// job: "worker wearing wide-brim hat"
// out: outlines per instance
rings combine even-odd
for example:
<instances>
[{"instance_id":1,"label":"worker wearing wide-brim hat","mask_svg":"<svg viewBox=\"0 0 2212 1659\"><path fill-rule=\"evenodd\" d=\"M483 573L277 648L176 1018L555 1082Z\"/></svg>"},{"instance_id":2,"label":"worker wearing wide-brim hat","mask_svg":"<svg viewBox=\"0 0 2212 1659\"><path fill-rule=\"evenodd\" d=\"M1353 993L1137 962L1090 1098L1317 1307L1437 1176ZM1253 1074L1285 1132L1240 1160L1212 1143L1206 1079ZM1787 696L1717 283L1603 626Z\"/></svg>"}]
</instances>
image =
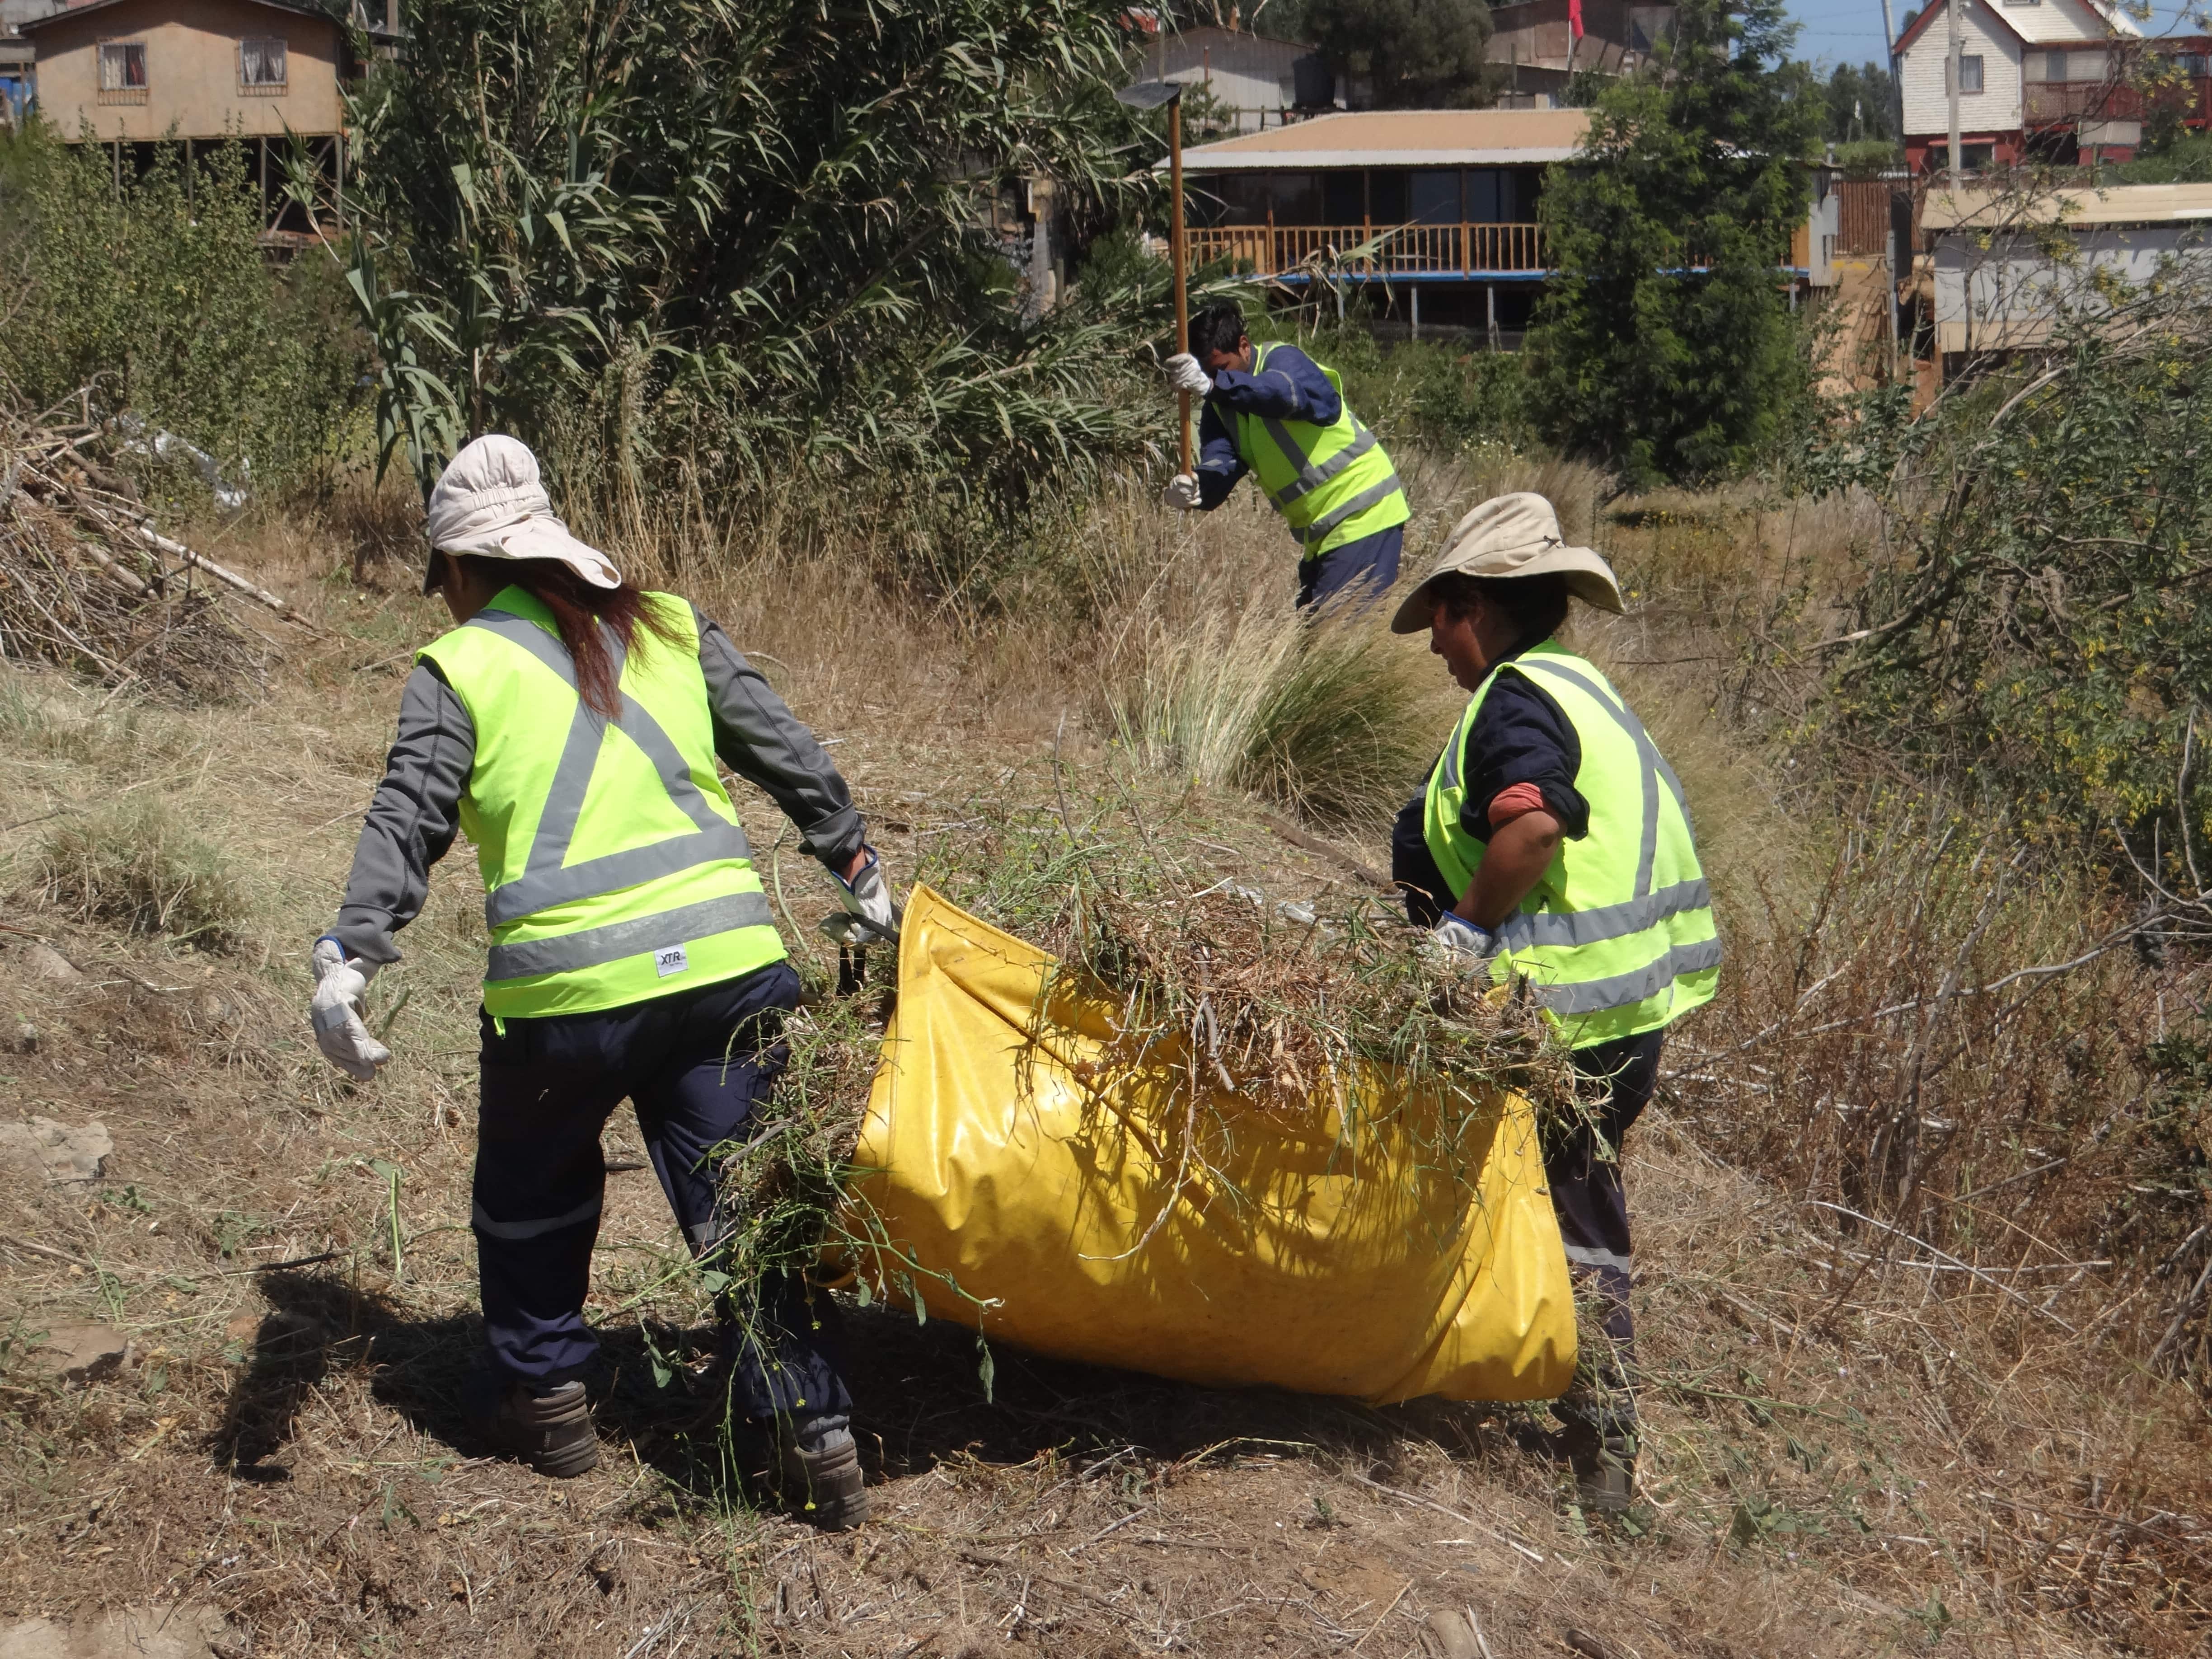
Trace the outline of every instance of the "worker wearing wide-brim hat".
<instances>
[{"instance_id":1,"label":"worker wearing wide-brim hat","mask_svg":"<svg viewBox=\"0 0 2212 1659\"><path fill-rule=\"evenodd\" d=\"M1635 1448L1630 1230L1617 1159L1621 1138L1651 1097L1666 1029L1715 994L1721 951L1680 783L1620 693L1592 664L1557 641L1572 599L1614 614L1624 609L1618 580L1596 551L1567 544L1551 503L1524 491L1489 500L1466 514L1392 620L1395 633L1423 632L1470 698L1425 787L1398 816L1393 867L1415 924L1431 927L1436 945L1502 981L1524 978L1568 1045L1591 1091L1594 1121L1547 1126L1545 1164L1571 1267L1600 1296L1608 1348L1559 1407L1586 1505L1617 1513L1631 1503Z\"/></svg>"},{"instance_id":2,"label":"worker wearing wide-brim hat","mask_svg":"<svg viewBox=\"0 0 2212 1659\"><path fill-rule=\"evenodd\" d=\"M490 941L481 1016L479 1142L471 1194L488 1356L471 1396L478 1432L548 1475L579 1475L599 1454L581 1376L598 1346L582 1316L605 1182L599 1134L611 1110L630 1098L654 1169L694 1255L714 1257L731 1222L717 1199L722 1158L755 1133L786 1058L781 1028L800 991L716 760L767 792L837 882L842 911L830 927L849 942L895 941L898 912L844 782L811 733L715 625L678 596L641 591L552 514L534 455L515 439L494 434L462 448L429 496L428 591L440 593L458 625L422 649L402 693L398 736L366 820L337 922L313 946L313 1025L323 1053L362 1082L391 1058L361 1018L367 980L400 957L392 936L421 913L431 866L465 829L478 853ZM824 1316L798 1273L774 1273L721 1297L731 1396L780 1463L786 1495L818 1525L850 1526L866 1516L868 1501Z\"/></svg>"}]
</instances>

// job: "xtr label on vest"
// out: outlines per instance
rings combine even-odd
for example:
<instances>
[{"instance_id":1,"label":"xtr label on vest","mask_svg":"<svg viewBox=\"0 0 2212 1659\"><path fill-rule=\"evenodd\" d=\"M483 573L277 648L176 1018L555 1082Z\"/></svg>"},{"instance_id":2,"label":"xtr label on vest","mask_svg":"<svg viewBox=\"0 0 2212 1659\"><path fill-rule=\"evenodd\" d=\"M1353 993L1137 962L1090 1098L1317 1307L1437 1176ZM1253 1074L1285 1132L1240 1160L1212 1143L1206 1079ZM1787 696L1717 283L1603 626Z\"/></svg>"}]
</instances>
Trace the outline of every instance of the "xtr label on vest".
<instances>
[{"instance_id":1,"label":"xtr label on vest","mask_svg":"<svg viewBox=\"0 0 2212 1659\"><path fill-rule=\"evenodd\" d=\"M689 970L689 963L686 946L678 945L661 949L655 952L655 964L658 975L664 978Z\"/></svg>"}]
</instances>

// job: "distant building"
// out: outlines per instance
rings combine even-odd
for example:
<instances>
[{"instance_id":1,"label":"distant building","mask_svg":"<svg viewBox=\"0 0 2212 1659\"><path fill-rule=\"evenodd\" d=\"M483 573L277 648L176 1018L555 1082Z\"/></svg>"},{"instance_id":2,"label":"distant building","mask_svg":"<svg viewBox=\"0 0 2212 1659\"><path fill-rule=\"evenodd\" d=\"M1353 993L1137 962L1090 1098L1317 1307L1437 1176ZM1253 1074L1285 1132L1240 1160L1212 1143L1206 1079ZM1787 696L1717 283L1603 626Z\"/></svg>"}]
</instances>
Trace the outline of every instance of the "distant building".
<instances>
[{"instance_id":1,"label":"distant building","mask_svg":"<svg viewBox=\"0 0 2212 1659\"><path fill-rule=\"evenodd\" d=\"M1577 73L1623 74L1648 58L1658 44L1673 37L1679 12L1674 5L1629 3L1629 0L1581 0L1583 34L1574 34L1569 0L1510 0L1492 9L1493 31L1487 59L1503 70L1502 101L1511 107L1548 107L1561 104L1571 77Z\"/></svg>"},{"instance_id":2,"label":"distant building","mask_svg":"<svg viewBox=\"0 0 2212 1659\"><path fill-rule=\"evenodd\" d=\"M1969 355L2034 349L2050 343L2064 311L2095 312L2105 303L2099 287L2108 276L2137 285L2176 268L2196 270L2201 280L2212 277L2212 185L2136 185L2055 189L2030 199L1974 189L1929 191L1919 221L1924 249L1918 285L1932 319L1932 350L1936 363Z\"/></svg>"},{"instance_id":3,"label":"distant building","mask_svg":"<svg viewBox=\"0 0 2212 1659\"><path fill-rule=\"evenodd\" d=\"M1150 77L1206 89L1226 131L1239 133L1283 125L1303 112L1334 109L1345 91L1311 46L1226 26L1208 24L1177 29L1163 28L1157 11L1127 13L1126 20L1146 42L1142 48L1145 73Z\"/></svg>"},{"instance_id":4,"label":"distant building","mask_svg":"<svg viewBox=\"0 0 2212 1659\"><path fill-rule=\"evenodd\" d=\"M2203 125L2208 111L2207 40L2198 36L2147 40L2127 11L2098 0L1959 0L1962 42L1960 94L1962 165L1971 171L2031 161L2061 165L2133 159L2150 101L2169 102L2189 125ZM1948 0L1935 0L1905 31L1897 46L1908 164L1916 172L1947 167L1949 125ZM2167 88L2147 100L2142 87L2149 71L2163 69Z\"/></svg>"},{"instance_id":5,"label":"distant building","mask_svg":"<svg viewBox=\"0 0 2212 1659\"><path fill-rule=\"evenodd\" d=\"M347 163L342 82L359 73L346 23L327 9L293 0L82 0L22 21L19 32L35 53L35 106L44 120L64 143L100 143L113 150L118 174L143 162L150 146L168 141L192 145L241 139L254 147L253 170L264 202L281 217L283 161L270 161L270 141L300 140L331 178L342 180ZM397 0L379 0L371 43L390 51L398 40ZM37 9L42 0L0 0L0 3ZM369 22L356 0L354 24Z\"/></svg>"},{"instance_id":6,"label":"distant building","mask_svg":"<svg viewBox=\"0 0 2212 1659\"><path fill-rule=\"evenodd\" d=\"M1399 326L1480 333L1504 344L1522 330L1551 270L1538 213L1547 168L1574 157L1588 129L1583 109L1526 109L1367 111L1334 113L1185 149L1183 159L1190 220L1188 254L1194 266L1226 258L1265 281L1297 291L1319 280L1366 289ZM1777 288L1826 287L1835 280L1830 264L1845 222L1833 173L1821 168L1808 179L1808 213Z\"/></svg>"}]
</instances>

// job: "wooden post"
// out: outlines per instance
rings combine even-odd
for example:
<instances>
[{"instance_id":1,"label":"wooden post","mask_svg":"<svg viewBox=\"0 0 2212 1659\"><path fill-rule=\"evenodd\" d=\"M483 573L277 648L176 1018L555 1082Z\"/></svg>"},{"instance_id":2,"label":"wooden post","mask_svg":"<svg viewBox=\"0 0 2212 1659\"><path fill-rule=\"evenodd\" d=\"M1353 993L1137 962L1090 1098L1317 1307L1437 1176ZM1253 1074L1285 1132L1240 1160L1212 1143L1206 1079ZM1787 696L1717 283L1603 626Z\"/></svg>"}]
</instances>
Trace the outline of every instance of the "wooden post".
<instances>
[{"instance_id":1,"label":"wooden post","mask_svg":"<svg viewBox=\"0 0 2212 1659\"><path fill-rule=\"evenodd\" d=\"M1189 353L1182 165L1180 114L1180 91L1169 102L1171 191L1171 252L1178 353ZM1187 476L1193 472L1190 394L1184 391L1178 393L1180 472Z\"/></svg>"},{"instance_id":2,"label":"wooden post","mask_svg":"<svg viewBox=\"0 0 2212 1659\"><path fill-rule=\"evenodd\" d=\"M1500 343L1496 306L1496 283L1486 283L1488 342L1491 350L1499 349Z\"/></svg>"},{"instance_id":3,"label":"wooden post","mask_svg":"<svg viewBox=\"0 0 2212 1659\"><path fill-rule=\"evenodd\" d=\"M1419 337L1420 313L1419 300L1421 289L1419 283L1410 286L1410 306L1411 338L1417 343Z\"/></svg>"}]
</instances>

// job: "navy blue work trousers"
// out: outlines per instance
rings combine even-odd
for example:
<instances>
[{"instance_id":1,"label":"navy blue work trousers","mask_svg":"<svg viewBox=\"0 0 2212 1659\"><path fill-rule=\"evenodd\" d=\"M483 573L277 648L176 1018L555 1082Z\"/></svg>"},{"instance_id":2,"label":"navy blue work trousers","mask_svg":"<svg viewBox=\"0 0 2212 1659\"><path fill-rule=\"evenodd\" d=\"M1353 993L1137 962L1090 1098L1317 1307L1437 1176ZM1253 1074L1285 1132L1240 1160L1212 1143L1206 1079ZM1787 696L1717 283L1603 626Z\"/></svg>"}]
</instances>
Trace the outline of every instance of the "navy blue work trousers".
<instances>
[{"instance_id":1,"label":"navy blue work trousers","mask_svg":"<svg viewBox=\"0 0 2212 1659\"><path fill-rule=\"evenodd\" d=\"M1653 1097L1665 1035L1664 1029L1573 1051L1586 1115L1571 1124L1552 1121L1546 1125L1543 1146L1547 1175L1571 1275L1590 1300L1605 1341L1593 1346L1589 1365L1595 1389L1577 1391L1584 1401L1595 1397L1606 1418L1633 1423L1634 1326L1629 1302L1632 1285L1632 1243L1620 1160L1626 1135Z\"/></svg>"},{"instance_id":2,"label":"navy blue work trousers","mask_svg":"<svg viewBox=\"0 0 2212 1659\"><path fill-rule=\"evenodd\" d=\"M653 1166L695 1256L708 1255L723 1238L715 1149L754 1134L788 1054L782 1040L783 1017L798 1004L799 977L786 961L730 981L605 1012L527 1018L482 1019L480 1133L471 1206L486 1333L495 1365L512 1377L542 1387L573 1378L598 1349L582 1312L603 1201L605 1169L599 1134L623 1098L632 1100ZM834 1313L827 1296L813 1296L798 1273L734 1289L724 1312L734 1345L733 1397L749 1416L848 1414L851 1402L836 1363Z\"/></svg>"},{"instance_id":3,"label":"navy blue work trousers","mask_svg":"<svg viewBox=\"0 0 2212 1659\"><path fill-rule=\"evenodd\" d=\"M1301 561L1297 568L1299 591L1297 605L1301 608L1318 605L1356 585L1369 600L1388 590L1398 577L1404 532L1402 524L1345 544L1325 553Z\"/></svg>"}]
</instances>

